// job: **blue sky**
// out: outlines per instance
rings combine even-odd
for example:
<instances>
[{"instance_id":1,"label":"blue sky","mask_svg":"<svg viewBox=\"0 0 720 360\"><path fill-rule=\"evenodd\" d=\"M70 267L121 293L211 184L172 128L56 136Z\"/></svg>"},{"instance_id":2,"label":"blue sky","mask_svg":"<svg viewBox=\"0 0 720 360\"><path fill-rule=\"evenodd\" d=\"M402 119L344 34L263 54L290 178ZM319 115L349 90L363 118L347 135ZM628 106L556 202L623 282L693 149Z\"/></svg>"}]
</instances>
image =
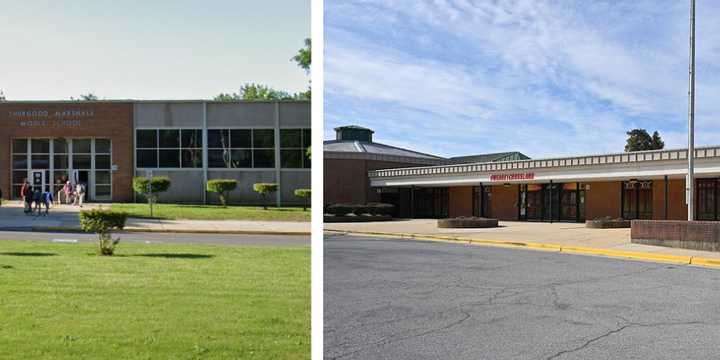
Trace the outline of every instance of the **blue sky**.
<instances>
[{"instance_id":1,"label":"blue sky","mask_svg":"<svg viewBox=\"0 0 720 360\"><path fill-rule=\"evenodd\" d=\"M217 0L164 0L143 1L75 0L71 1L41 0L28 1L0 0L0 41L2 48L0 55L0 88L10 100L68 99L92 91L102 98L119 99L187 99L210 98L221 92L234 92L245 82L256 82L292 92L305 91L309 77L290 59L303 45L303 40L310 36L310 0L223 1Z\"/></svg>"},{"instance_id":2,"label":"blue sky","mask_svg":"<svg viewBox=\"0 0 720 360\"><path fill-rule=\"evenodd\" d=\"M516 150L535 158L539 157L623 151L627 130L638 127L660 131L667 148L686 147L689 0L575 1L514 0L492 1L450 0L421 1L401 0L325 1L325 138L334 138L332 128L349 123L374 128L376 141L444 156ZM696 145L720 144L720 21L720 2L699 0L697 14L697 56Z\"/></svg>"}]
</instances>

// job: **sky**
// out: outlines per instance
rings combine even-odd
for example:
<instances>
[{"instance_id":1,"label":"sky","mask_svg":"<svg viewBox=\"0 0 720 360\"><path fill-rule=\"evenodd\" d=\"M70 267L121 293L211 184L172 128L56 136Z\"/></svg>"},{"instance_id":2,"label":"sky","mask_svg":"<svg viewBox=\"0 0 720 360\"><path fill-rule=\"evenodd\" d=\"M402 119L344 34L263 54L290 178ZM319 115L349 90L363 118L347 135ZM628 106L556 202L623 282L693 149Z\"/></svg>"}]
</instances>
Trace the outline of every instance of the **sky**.
<instances>
[{"instance_id":1,"label":"sky","mask_svg":"<svg viewBox=\"0 0 720 360\"><path fill-rule=\"evenodd\" d=\"M310 0L266 0L262 1L228 0L125 0L121 1L99 0L36 0L30 1L0 0L0 88L9 100L48 100L67 99L91 92L106 99L209 99L222 92L237 92L243 83L253 82L292 92L306 91L309 78L291 59L303 45L304 39L310 37Z\"/></svg>"},{"instance_id":2,"label":"sky","mask_svg":"<svg viewBox=\"0 0 720 360\"><path fill-rule=\"evenodd\" d=\"M338 0L325 2L325 139L334 138L333 127L351 124L373 128L375 141L442 156L455 156L505 151L519 151L534 158L624 151L626 131L637 127L660 132L667 148L687 147L689 1L667 0L551 0L427 0ZM720 144L720 24L720 1L701 1L697 1L696 146Z\"/></svg>"}]
</instances>

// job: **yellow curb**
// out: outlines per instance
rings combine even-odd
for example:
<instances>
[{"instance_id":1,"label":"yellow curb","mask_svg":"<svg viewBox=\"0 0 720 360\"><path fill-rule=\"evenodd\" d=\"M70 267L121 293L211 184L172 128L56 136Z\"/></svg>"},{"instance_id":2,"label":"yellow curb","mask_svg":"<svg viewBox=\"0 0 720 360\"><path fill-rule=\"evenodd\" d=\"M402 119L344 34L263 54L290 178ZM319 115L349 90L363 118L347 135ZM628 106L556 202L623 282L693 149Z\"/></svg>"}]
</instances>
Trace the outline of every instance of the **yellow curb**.
<instances>
[{"instance_id":1,"label":"yellow curb","mask_svg":"<svg viewBox=\"0 0 720 360\"><path fill-rule=\"evenodd\" d=\"M573 247L563 246L560 252L579 254L586 254L599 255L618 258L626 258L638 260L643 260L664 262L678 264L691 264L691 256L685 256L636 252L632 252L616 250L581 247Z\"/></svg>"},{"instance_id":2,"label":"yellow curb","mask_svg":"<svg viewBox=\"0 0 720 360\"><path fill-rule=\"evenodd\" d=\"M692 257L691 260L690 264L693 265L708 267L720 267L720 260L716 259L710 259L704 258Z\"/></svg>"}]
</instances>

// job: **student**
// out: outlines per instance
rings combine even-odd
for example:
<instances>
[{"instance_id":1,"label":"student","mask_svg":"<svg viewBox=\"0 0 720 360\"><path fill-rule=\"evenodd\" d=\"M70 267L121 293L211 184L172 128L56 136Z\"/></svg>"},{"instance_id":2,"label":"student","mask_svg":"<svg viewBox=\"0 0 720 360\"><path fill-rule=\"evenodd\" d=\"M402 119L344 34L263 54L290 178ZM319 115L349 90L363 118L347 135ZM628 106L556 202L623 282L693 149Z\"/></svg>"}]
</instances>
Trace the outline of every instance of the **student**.
<instances>
[{"instance_id":1,"label":"student","mask_svg":"<svg viewBox=\"0 0 720 360\"><path fill-rule=\"evenodd\" d=\"M32 200L28 198L29 190L29 184L26 179L23 179L23 184L20 189L20 195L24 204L25 204L24 211L27 214L30 210L30 200Z\"/></svg>"},{"instance_id":2,"label":"student","mask_svg":"<svg viewBox=\"0 0 720 360\"><path fill-rule=\"evenodd\" d=\"M42 216L47 216L49 212L49 209L50 205L53 201L53 195L49 188L46 188L46 191L41 194L40 201L45 207L45 212ZM39 208L39 214L37 215L40 215L40 210Z\"/></svg>"},{"instance_id":3,"label":"student","mask_svg":"<svg viewBox=\"0 0 720 360\"><path fill-rule=\"evenodd\" d=\"M86 193L86 188L84 183L78 183L76 186L75 204L82 208L84 200Z\"/></svg>"},{"instance_id":4,"label":"student","mask_svg":"<svg viewBox=\"0 0 720 360\"><path fill-rule=\"evenodd\" d=\"M34 209L38 212L38 217L41 213L41 198L43 193L41 189L33 189L32 192L32 200ZM33 210L30 211L33 212Z\"/></svg>"},{"instance_id":5,"label":"student","mask_svg":"<svg viewBox=\"0 0 720 360\"><path fill-rule=\"evenodd\" d=\"M65 196L65 204L70 204L72 203L72 199L71 199L73 191L73 187L70 181L68 180L67 180L64 185L62 190ZM57 200L60 201L60 199Z\"/></svg>"}]
</instances>

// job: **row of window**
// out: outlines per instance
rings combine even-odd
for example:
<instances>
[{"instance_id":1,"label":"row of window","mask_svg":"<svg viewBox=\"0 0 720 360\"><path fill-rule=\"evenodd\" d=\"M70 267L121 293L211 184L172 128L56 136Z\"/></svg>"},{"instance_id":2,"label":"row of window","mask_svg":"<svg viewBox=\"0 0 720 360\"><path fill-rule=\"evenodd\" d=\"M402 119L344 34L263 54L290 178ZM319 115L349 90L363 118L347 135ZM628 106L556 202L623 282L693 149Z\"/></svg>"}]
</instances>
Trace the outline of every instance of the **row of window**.
<instances>
[{"instance_id":1,"label":"row of window","mask_svg":"<svg viewBox=\"0 0 720 360\"><path fill-rule=\"evenodd\" d=\"M275 168L275 129L213 129L208 131L208 168ZM203 145L202 130L198 129L143 129L136 132L136 164L138 168L203 168L202 149ZM311 162L306 150L311 144L311 133L309 129L280 129L280 167L285 168L310 168Z\"/></svg>"},{"instance_id":2,"label":"row of window","mask_svg":"<svg viewBox=\"0 0 720 360\"><path fill-rule=\"evenodd\" d=\"M29 156L26 154L13 154L12 169L23 170L27 170L29 164L31 169L50 169L50 155L46 154L33 154ZM90 170L92 167L92 155L77 154L73 154L72 159L72 168L78 170ZM55 154L53 157L53 169L69 169L69 154ZM111 169L111 157L108 153L107 155L95 155L95 169Z\"/></svg>"},{"instance_id":3,"label":"row of window","mask_svg":"<svg viewBox=\"0 0 720 360\"><path fill-rule=\"evenodd\" d=\"M69 147L69 142L67 139L60 138L56 139L14 139L12 147L14 154L28 154L28 142L30 145L30 153L35 154L49 154L51 140L53 147L53 153L58 154L68 153ZM92 150L92 139L72 139L72 154L91 154ZM111 141L108 139L95 139L95 154L111 154Z\"/></svg>"}]
</instances>

